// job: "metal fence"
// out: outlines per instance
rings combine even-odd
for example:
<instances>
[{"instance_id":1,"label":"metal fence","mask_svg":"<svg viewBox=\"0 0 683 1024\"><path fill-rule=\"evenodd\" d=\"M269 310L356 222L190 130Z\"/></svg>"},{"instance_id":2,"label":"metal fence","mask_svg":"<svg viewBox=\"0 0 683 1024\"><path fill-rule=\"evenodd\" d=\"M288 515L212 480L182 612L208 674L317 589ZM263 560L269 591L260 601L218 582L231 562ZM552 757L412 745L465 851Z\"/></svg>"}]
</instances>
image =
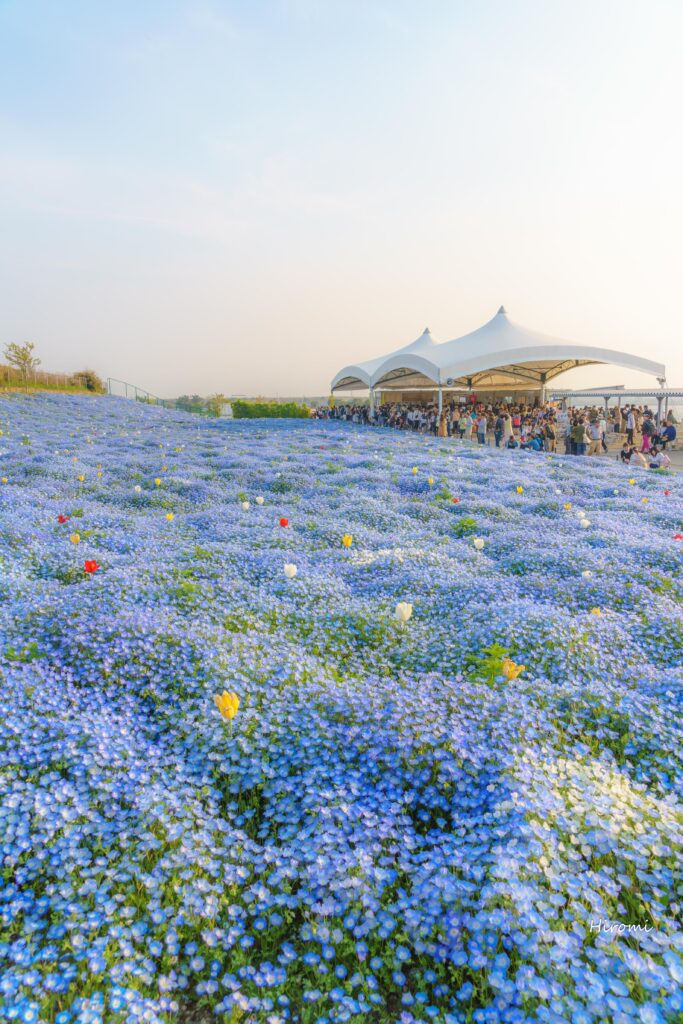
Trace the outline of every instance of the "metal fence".
<instances>
[{"instance_id":1,"label":"metal fence","mask_svg":"<svg viewBox=\"0 0 683 1024\"><path fill-rule=\"evenodd\" d=\"M25 375L15 368L2 364L0 368L0 387L8 388L27 387L44 387L57 389L61 388L65 390L74 385L73 375L64 373L55 373L36 369L32 369Z\"/></svg>"},{"instance_id":2,"label":"metal fence","mask_svg":"<svg viewBox=\"0 0 683 1024\"><path fill-rule=\"evenodd\" d=\"M158 396L141 387L119 379L108 377L107 382L107 393L113 396L122 397L152 405L160 406L167 409L188 412L205 417L211 415L207 402L198 396L186 396L176 399L165 399Z\"/></svg>"},{"instance_id":3,"label":"metal fence","mask_svg":"<svg viewBox=\"0 0 683 1024\"><path fill-rule=\"evenodd\" d=\"M171 408L175 408L175 402L171 400L162 399L143 388L125 381L108 377L107 380L107 394L128 398L149 404L160 405L164 407Z\"/></svg>"}]
</instances>

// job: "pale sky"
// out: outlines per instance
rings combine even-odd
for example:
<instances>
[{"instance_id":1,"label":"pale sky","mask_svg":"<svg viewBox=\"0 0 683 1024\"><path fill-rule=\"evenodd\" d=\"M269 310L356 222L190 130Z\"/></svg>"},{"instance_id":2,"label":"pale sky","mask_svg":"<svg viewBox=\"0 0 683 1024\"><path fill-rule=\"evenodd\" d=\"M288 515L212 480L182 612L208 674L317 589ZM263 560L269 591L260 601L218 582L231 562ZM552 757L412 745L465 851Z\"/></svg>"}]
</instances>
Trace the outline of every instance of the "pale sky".
<instances>
[{"instance_id":1,"label":"pale sky","mask_svg":"<svg viewBox=\"0 0 683 1024\"><path fill-rule=\"evenodd\" d=\"M47 370L73 370L87 365L166 397L181 393L324 394L339 367L407 345L428 325L437 340L447 340L482 325L503 302L514 321L560 337L634 351L667 364L669 384L683 386L682 304L683 2L659 0L254 0L0 0L0 342L33 340ZM615 367L576 371L562 379L567 384L651 382Z\"/></svg>"}]
</instances>

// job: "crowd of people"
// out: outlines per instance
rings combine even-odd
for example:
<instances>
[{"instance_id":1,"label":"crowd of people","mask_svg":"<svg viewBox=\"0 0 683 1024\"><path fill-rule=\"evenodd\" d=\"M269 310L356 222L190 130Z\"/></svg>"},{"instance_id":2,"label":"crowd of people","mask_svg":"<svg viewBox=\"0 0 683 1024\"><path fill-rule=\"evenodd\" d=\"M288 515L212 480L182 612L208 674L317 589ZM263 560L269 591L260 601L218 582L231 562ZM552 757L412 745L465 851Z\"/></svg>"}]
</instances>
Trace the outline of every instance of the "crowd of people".
<instances>
[{"instance_id":1,"label":"crowd of people","mask_svg":"<svg viewBox=\"0 0 683 1024\"><path fill-rule=\"evenodd\" d=\"M608 451L608 442L626 436L619 456L622 462L653 468L668 468L671 463L665 448L676 440L675 417L669 412L665 422L658 426L656 415L647 407L631 405L613 407L608 414L600 407L565 408L555 403L541 403L537 398L533 404L488 403L476 402L466 405L452 401L445 403L440 413L436 403L387 403L379 405L372 412L368 405L345 404L319 408L315 414L320 418L332 418L363 424L389 427L443 437L453 437L475 441L480 445L551 452L559 451L578 456L596 456Z\"/></svg>"}]
</instances>

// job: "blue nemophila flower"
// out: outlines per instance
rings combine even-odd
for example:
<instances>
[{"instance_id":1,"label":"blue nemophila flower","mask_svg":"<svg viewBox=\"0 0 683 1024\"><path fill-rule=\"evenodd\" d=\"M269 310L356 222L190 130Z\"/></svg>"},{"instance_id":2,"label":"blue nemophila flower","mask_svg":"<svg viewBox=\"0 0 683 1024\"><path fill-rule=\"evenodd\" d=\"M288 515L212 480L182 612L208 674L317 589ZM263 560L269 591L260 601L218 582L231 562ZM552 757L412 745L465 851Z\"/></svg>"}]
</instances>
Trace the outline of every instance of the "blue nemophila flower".
<instances>
[{"instance_id":1,"label":"blue nemophila flower","mask_svg":"<svg viewBox=\"0 0 683 1024\"><path fill-rule=\"evenodd\" d=\"M0 400L3 456L12 485L0 490L0 826L4 860L0 886L0 1002L6 1019L171 1023L204 1011L262 1021L377 1019L522 1022L678 1019L683 952L680 936L683 632L681 623L683 483L648 476L629 487L617 464L486 452L453 454L444 441L324 423L223 423L112 399L14 396ZM223 691L240 697L232 740L211 701ZM394 617L401 601L414 608L403 628ZM103 567L84 581L85 558ZM297 564L296 580L287 580L282 565ZM524 489L510 501L510 479Z\"/></svg>"}]
</instances>

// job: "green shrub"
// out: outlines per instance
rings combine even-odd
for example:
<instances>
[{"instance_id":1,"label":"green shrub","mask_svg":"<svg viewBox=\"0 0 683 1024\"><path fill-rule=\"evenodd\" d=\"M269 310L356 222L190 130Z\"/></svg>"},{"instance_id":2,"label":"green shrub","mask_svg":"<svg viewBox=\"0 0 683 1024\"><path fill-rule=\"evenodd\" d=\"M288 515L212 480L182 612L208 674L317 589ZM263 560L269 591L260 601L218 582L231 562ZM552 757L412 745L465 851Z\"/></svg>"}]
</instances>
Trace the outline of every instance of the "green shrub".
<instances>
[{"instance_id":1,"label":"green shrub","mask_svg":"<svg viewBox=\"0 0 683 1024\"><path fill-rule=\"evenodd\" d=\"M253 402L241 400L236 400L231 403L234 418L240 419L245 418L309 418L310 412L308 407L294 402Z\"/></svg>"},{"instance_id":2,"label":"green shrub","mask_svg":"<svg viewBox=\"0 0 683 1024\"><path fill-rule=\"evenodd\" d=\"M91 369L86 369L73 374L70 379L70 383L76 386L81 387L89 391L97 393L104 393L105 389L104 383L98 375Z\"/></svg>"}]
</instances>

